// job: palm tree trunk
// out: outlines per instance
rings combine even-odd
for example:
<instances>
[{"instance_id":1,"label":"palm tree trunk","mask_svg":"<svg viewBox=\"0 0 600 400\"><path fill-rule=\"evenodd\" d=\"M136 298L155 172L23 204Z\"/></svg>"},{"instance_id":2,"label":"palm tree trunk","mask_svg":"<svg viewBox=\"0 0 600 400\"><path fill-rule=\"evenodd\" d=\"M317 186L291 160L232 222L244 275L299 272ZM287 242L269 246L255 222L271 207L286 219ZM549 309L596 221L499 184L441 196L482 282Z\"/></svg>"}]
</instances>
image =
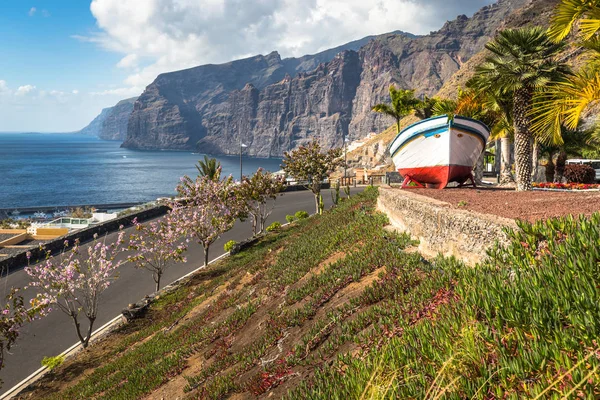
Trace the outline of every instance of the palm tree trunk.
<instances>
[{"instance_id":1,"label":"palm tree trunk","mask_svg":"<svg viewBox=\"0 0 600 400\"><path fill-rule=\"evenodd\" d=\"M567 155L565 151L561 149L558 155L556 162L556 166L555 170L554 181L555 183L559 183L562 181L565 169Z\"/></svg>"},{"instance_id":2,"label":"palm tree trunk","mask_svg":"<svg viewBox=\"0 0 600 400\"><path fill-rule=\"evenodd\" d=\"M517 191L527 191L532 190L531 174L532 160L532 153L530 125L530 118L528 114L531 106L532 98L531 91L525 87L515 90L514 95L513 118L514 118L515 156Z\"/></svg>"},{"instance_id":3,"label":"palm tree trunk","mask_svg":"<svg viewBox=\"0 0 600 400\"><path fill-rule=\"evenodd\" d=\"M501 140L501 149L500 172L500 184L507 184L514 183L514 178L512 174L511 167L512 152L510 139L504 136Z\"/></svg>"},{"instance_id":4,"label":"palm tree trunk","mask_svg":"<svg viewBox=\"0 0 600 400\"><path fill-rule=\"evenodd\" d=\"M539 179L537 179L539 163L539 144L537 140L533 140L532 159L532 172L531 177L533 182L535 182Z\"/></svg>"},{"instance_id":5,"label":"palm tree trunk","mask_svg":"<svg viewBox=\"0 0 600 400\"><path fill-rule=\"evenodd\" d=\"M553 155L554 155L552 151L550 151L548 156L548 160L546 165L545 174L546 178L546 182L554 182L555 172L555 165L553 159Z\"/></svg>"},{"instance_id":6,"label":"palm tree trunk","mask_svg":"<svg viewBox=\"0 0 600 400\"><path fill-rule=\"evenodd\" d=\"M493 170L495 173L499 173L501 164L502 152L501 140L497 138L494 145L495 149L494 166Z\"/></svg>"}]
</instances>

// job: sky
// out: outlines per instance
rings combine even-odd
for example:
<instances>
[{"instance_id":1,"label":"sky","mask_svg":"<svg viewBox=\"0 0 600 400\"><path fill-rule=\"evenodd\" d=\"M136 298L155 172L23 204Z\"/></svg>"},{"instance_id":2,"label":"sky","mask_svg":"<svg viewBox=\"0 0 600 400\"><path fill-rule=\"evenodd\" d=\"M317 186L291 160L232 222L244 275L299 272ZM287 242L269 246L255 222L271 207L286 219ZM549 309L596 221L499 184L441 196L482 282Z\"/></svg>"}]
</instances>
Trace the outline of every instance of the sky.
<instances>
[{"instance_id":1,"label":"sky","mask_svg":"<svg viewBox=\"0 0 600 400\"><path fill-rule=\"evenodd\" d=\"M400 30L417 34L426 34L437 29L460 14L469 15L494 0L183 0L0 0L0 132L69 132L78 130L86 125L105 107L112 106L120 100L138 95L161 73L209 63L220 63L277 50L284 58L313 53L370 35Z\"/></svg>"}]
</instances>

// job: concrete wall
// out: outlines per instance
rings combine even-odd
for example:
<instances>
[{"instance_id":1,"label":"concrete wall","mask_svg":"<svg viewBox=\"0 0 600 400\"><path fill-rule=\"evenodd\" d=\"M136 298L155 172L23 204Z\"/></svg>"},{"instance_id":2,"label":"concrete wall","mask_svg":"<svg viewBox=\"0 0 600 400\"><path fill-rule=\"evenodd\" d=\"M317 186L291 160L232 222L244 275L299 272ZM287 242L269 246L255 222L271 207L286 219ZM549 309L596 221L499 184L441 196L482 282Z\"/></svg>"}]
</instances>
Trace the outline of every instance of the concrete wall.
<instances>
[{"instance_id":1,"label":"concrete wall","mask_svg":"<svg viewBox=\"0 0 600 400\"><path fill-rule=\"evenodd\" d=\"M47 251L54 253L63 250L65 239L72 243L76 238L82 243L91 240L96 233L101 236L118 230L120 225L126 227L131 225L131 221L136 218L141 222L166 214L169 208L161 205L147 209L119 218L118 218L83 229L78 230L63 236L58 237L44 244L44 250L40 250L38 246L34 246L28 249L24 249L21 253L13 255L0 261L0 271L5 272L25 267L27 264L26 251L32 252L31 262L34 263L44 259Z\"/></svg>"},{"instance_id":2,"label":"concrete wall","mask_svg":"<svg viewBox=\"0 0 600 400\"><path fill-rule=\"evenodd\" d=\"M506 227L517 228L515 220L459 209L453 209L450 204L413 193L408 189L403 190L397 188L379 187L378 209L387 214L392 225L396 230L409 233L413 238L420 241L419 250L423 255L432 257L440 253L446 256L454 256L470 265L474 265L486 256L486 251L495 241L506 242L507 238L502 230Z\"/></svg>"}]
</instances>

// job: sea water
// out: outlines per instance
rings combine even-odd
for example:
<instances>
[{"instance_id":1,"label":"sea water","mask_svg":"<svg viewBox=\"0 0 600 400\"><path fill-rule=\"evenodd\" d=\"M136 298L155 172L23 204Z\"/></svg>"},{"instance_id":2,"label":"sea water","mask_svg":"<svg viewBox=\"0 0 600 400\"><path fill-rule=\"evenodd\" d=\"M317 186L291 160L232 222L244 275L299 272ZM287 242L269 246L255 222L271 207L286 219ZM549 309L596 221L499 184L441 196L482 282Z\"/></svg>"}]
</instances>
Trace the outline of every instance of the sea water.
<instances>
[{"instance_id":1,"label":"sea water","mask_svg":"<svg viewBox=\"0 0 600 400\"><path fill-rule=\"evenodd\" d=\"M195 164L203 158L202 154L190 152L160 151L139 151L120 148L121 141L103 141L94 137L70 134L30 134L0 133L0 208L83 205L151 201L159 197L176 195L175 189L182 175L197 176ZM243 174L251 174L260 167L270 171L280 170L281 159L268 159L243 157ZM239 180L239 156L216 156L217 160L221 163L224 175L232 175Z\"/></svg>"}]
</instances>

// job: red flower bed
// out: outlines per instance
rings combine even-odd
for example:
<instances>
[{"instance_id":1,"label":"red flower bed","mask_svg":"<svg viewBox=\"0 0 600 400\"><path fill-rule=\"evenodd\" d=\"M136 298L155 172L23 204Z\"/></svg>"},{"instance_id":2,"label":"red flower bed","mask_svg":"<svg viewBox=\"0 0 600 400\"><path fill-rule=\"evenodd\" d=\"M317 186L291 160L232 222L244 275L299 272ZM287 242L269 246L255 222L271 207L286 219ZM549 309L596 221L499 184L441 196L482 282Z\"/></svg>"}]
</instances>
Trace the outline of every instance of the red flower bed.
<instances>
[{"instance_id":1,"label":"red flower bed","mask_svg":"<svg viewBox=\"0 0 600 400\"><path fill-rule=\"evenodd\" d=\"M573 190L583 190L596 189L600 189L600 184L594 184L572 183L557 183L544 182L540 183L533 183L534 188L554 189Z\"/></svg>"}]
</instances>

